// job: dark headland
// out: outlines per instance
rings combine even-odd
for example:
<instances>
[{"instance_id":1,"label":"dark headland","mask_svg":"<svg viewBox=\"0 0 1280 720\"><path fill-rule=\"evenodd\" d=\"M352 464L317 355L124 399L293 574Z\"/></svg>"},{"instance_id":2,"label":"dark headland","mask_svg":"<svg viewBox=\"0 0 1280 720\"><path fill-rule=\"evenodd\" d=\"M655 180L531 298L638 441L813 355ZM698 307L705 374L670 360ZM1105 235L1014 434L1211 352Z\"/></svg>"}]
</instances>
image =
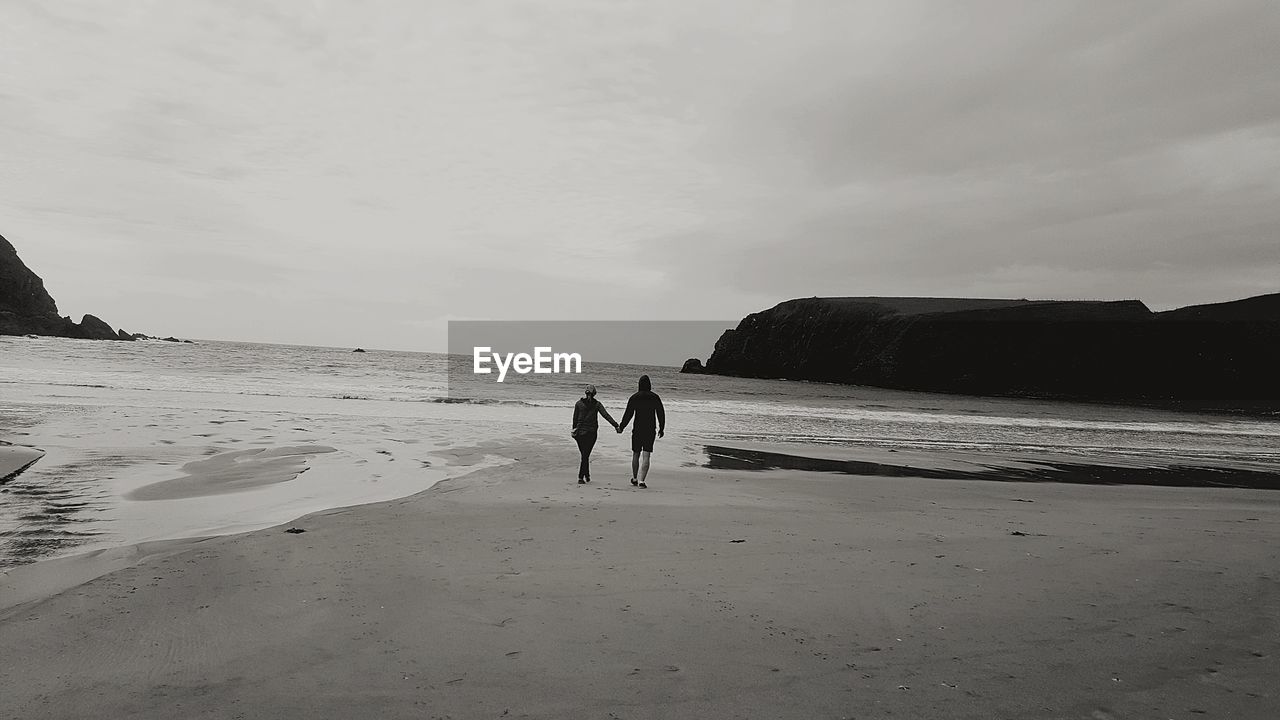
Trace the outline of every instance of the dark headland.
<instances>
[{"instance_id":1,"label":"dark headland","mask_svg":"<svg viewBox=\"0 0 1280 720\"><path fill-rule=\"evenodd\" d=\"M0 335L39 335L88 339L119 340L133 340L139 337L121 330L117 331L98 317L86 314L78 324L69 317L60 316L55 301L45 289L42 279L25 265L10 242L0 235Z\"/></svg>"},{"instance_id":2,"label":"dark headland","mask_svg":"<svg viewBox=\"0 0 1280 720\"><path fill-rule=\"evenodd\" d=\"M748 316L721 336L703 370L690 360L685 371L747 377L816 381L935 392L1038 397L1264 412L1280 411L1280 297L1280 293L1223 303L1192 306L1154 313L1139 301L1036 301L1032 300L894 297L809 298L792 300Z\"/></svg>"}]
</instances>

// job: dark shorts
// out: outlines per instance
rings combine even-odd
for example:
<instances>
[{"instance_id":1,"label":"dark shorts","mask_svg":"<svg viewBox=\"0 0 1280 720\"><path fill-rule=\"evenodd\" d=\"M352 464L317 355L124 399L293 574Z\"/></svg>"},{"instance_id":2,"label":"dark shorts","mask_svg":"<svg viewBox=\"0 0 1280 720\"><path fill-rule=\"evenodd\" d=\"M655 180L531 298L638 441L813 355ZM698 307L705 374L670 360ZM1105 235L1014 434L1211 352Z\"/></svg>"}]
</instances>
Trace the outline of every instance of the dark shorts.
<instances>
[{"instance_id":1,"label":"dark shorts","mask_svg":"<svg viewBox=\"0 0 1280 720\"><path fill-rule=\"evenodd\" d=\"M632 434L632 448L633 452L653 452L654 444L656 437L656 430L635 430Z\"/></svg>"}]
</instances>

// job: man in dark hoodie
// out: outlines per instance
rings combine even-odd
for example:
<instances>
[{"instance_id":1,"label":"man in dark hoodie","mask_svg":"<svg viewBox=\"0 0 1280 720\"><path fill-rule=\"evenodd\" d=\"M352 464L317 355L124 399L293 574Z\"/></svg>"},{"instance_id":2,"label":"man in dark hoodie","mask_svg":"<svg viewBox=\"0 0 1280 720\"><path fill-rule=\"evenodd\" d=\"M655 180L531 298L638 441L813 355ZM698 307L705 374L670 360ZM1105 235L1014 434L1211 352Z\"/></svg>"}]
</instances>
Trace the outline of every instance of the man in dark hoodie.
<instances>
[{"instance_id":1,"label":"man in dark hoodie","mask_svg":"<svg viewBox=\"0 0 1280 720\"><path fill-rule=\"evenodd\" d=\"M640 488L647 488L646 480L655 439L663 437L665 425L665 412L659 396L652 392L650 379L646 374L639 378L639 391L630 397L622 420L616 431L621 434L634 415L635 423L633 427L632 442L633 458L632 462L633 476L630 482Z\"/></svg>"}]
</instances>

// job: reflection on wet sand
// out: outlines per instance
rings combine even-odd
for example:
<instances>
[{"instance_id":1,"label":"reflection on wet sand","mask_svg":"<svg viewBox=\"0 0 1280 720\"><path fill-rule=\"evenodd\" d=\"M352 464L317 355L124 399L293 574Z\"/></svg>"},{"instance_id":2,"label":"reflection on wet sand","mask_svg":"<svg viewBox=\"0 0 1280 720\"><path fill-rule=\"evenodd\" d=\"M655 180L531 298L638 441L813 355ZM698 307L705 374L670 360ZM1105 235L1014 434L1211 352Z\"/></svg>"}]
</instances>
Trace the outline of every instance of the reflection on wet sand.
<instances>
[{"instance_id":1,"label":"reflection on wet sand","mask_svg":"<svg viewBox=\"0 0 1280 720\"><path fill-rule=\"evenodd\" d=\"M1105 485L1146 485L1151 486L1244 488L1272 490L1280 488L1280 473L1249 468L1178 465L1151 465L1135 466L1083 463L1021 458L1016 464L975 464L972 469L946 468L846 459L818 458L754 449L707 445L705 449L707 459L703 466L710 469L757 471L783 469L867 476L1019 482L1050 482Z\"/></svg>"}]
</instances>

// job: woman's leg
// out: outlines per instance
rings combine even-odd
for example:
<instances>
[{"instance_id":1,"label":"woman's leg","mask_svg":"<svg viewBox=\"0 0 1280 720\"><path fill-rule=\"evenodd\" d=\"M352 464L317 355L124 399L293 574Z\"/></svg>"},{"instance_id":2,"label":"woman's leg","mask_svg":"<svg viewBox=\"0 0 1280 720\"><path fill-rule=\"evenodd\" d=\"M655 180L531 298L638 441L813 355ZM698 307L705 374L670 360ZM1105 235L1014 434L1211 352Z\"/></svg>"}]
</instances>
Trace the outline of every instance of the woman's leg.
<instances>
[{"instance_id":1,"label":"woman's leg","mask_svg":"<svg viewBox=\"0 0 1280 720\"><path fill-rule=\"evenodd\" d=\"M580 452L580 463L577 477L579 481L583 480L587 467L588 457L587 452L586 439L584 435L580 435L575 438Z\"/></svg>"},{"instance_id":2,"label":"woman's leg","mask_svg":"<svg viewBox=\"0 0 1280 720\"><path fill-rule=\"evenodd\" d=\"M580 451L581 457L578 478L581 480L590 477L589 462L589 457L596 442L597 438L597 433L582 433L576 438Z\"/></svg>"}]
</instances>

